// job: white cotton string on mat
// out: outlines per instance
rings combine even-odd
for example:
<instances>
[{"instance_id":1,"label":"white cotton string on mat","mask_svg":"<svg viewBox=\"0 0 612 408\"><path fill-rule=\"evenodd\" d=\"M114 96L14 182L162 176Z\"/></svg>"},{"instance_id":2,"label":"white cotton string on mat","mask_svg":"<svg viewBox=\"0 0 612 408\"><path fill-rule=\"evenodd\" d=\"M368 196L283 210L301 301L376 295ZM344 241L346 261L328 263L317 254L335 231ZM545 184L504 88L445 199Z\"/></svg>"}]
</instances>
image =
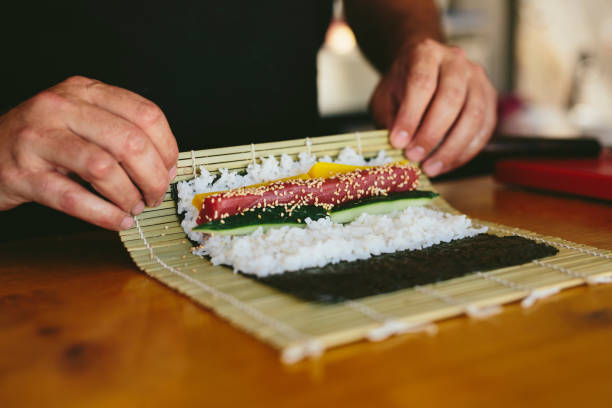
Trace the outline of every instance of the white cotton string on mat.
<instances>
[{"instance_id":1,"label":"white cotton string on mat","mask_svg":"<svg viewBox=\"0 0 612 408\"><path fill-rule=\"evenodd\" d=\"M573 271L567 268L538 260L533 260L532 262L538 265L558 271L568 275L575 278L582 279L585 283L589 285L604 284L612 283L612 276L608 275L588 275Z\"/></svg>"},{"instance_id":2,"label":"white cotton string on mat","mask_svg":"<svg viewBox=\"0 0 612 408\"><path fill-rule=\"evenodd\" d=\"M607 284L612 283L612 276L610 275L596 275L594 276L589 276L587 280L587 283L592 284Z\"/></svg>"},{"instance_id":3,"label":"white cotton string on mat","mask_svg":"<svg viewBox=\"0 0 612 408\"><path fill-rule=\"evenodd\" d=\"M560 287L549 287L545 288L535 289L530 292L528 296L524 298L521 302L521 306L524 308L528 308L534 305L537 301L554 295L560 292Z\"/></svg>"},{"instance_id":4,"label":"white cotton string on mat","mask_svg":"<svg viewBox=\"0 0 612 408\"><path fill-rule=\"evenodd\" d=\"M472 318L483 319L500 313L503 309L498 305L493 305L484 307L469 303L465 303L443 293L430 287L420 286L415 286L414 289L419 292L433 297L449 305L461 307L464 310L465 314Z\"/></svg>"},{"instance_id":5,"label":"white cotton string on mat","mask_svg":"<svg viewBox=\"0 0 612 408\"><path fill-rule=\"evenodd\" d=\"M296 329L263 313L257 309L228 294L206 284L170 266L155 254L143 232L137 217L134 217L136 226L140 237L149 253L150 257L166 270L182 278L215 297L225 301L257 321L272 328L295 343L282 350L281 359L284 363L289 364L295 363L305 358L312 357L319 357L325 350L325 346L321 341L311 336L301 333Z\"/></svg>"},{"instance_id":6,"label":"white cotton string on mat","mask_svg":"<svg viewBox=\"0 0 612 408\"><path fill-rule=\"evenodd\" d=\"M431 335L436 335L438 327L433 323L409 323L398 319L394 317L383 314L364 304L356 301L349 300L344 302L344 305L362 314L379 323L379 325L369 331L365 337L369 340L375 342L381 341L393 335L410 333L425 332Z\"/></svg>"},{"instance_id":7,"label":"white cotton string on mat","mask_svg":"<svg viewBox=\"0 0 612 408\"><path fill-rule=\"evenodd\" d=\"M362 156L362 150L361 135L359 131L356 131L355 134L357 141L357 146L359 155Z\"/></svg>"},{"instance_id":8,"label":"white cotton string on mat","mask_svg":"<svg viewBox=\"0 0 612 408\"><path fill-rule=\"evenodd\" d=\"M194 150L191 150L192 166L193 178L197 178L196 160L195 155L195 154Z\"/></svg>"},{"instance_id":9,"label":"white cotton string on mat","mask_svg":"<svg viewBox=\"0 0 612 408\"><path fill-rule=\"evenodd\" d=\"M507 287L517 290L528 292L528 295L523 298L520 305L524 308L528 308L534 305L537 300L543 299L560 292L560 287L550 287L533 289L527 286L490 274L486 274L479 271L474 274L484 279L495 282Z\"/></svg>"},{"instance_id":10,"label":"white cotton string on mat","mask_svg":"<svg viewBox=\"0 0 612 408\"><path fill-rule=\"evenodd\" d=\"M253 143L251 143L251 147L252 161L253 165L256 165L255 147L255 144Z\"/></svg>"},{"instance_id":11,"label":"white cotton string on mat","mask_svg":"<svg viewBox=\"0 0 612 408\"><path fill-rule=\"evenodd\" d=\"M310 156L312 153L311 154L311 149L312 143L309 137L306 137L305 142L307 150L307 154Z\"/></svg>"}]
</instances>

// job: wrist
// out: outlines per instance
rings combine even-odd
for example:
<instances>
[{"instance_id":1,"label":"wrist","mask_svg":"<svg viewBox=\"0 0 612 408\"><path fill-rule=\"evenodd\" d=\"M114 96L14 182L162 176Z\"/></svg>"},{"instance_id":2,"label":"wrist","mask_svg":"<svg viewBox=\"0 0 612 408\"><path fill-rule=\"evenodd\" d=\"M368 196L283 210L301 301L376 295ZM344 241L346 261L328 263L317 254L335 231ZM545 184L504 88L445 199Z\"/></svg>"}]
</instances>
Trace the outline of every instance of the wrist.
<instances>
[{"instance_id":1,"label":"wrist","mask_svg":"<svg viewBox=\"0 0 612 408\"><path fill-rule=\"evenodd\" d=\"M399 41L395 45L392 50L389 50L385 65L381 71L383 74L387 74L394 65L405 65L405 61L408 60L408 65L410 62L418 52L419 48L434 49L443 44L438 37L430 33L420 33L408 33L398 36Z\"/></svg>"},{"instance_id":2,"label":"wrist","mask_svg":"<svg viewBox=\"0 0 612 408\"><path fill-rule=\"evenodd\" d=\"M434 43L439 45L443 44L440 38L430 33L412 33L406 35L400 46L397 50L395 57L413 53L419 46L427 45L429 43Z\"/></svg>"}]
</instances>

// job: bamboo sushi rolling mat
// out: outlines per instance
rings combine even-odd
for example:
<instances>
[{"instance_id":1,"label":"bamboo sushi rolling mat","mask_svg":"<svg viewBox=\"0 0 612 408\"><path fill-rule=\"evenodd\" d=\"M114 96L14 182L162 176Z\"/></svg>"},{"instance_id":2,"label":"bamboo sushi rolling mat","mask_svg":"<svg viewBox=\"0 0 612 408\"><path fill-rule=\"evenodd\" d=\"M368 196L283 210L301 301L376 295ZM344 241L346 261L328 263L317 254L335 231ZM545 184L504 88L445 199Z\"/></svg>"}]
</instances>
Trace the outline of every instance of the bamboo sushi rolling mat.
<instances>
[{"instance_id":1,"label":"bamboo sushi rolling mat","mask_svg":"<svg viewBox=\"0 0 612 408\"><path fill-rule=\"evenodd\" d=\"M436 332L435 321L464 314L478 319L499 311L500 305L521 300L524 307L529 307L538 299L555 294L563 289L583 284L612 283L612 252L493 223L473 220L473 224L489 226L489 233L501 236L516 235L547 243L560 251L554 256L533 261L522 265L481 272L437 283L335 304L327 304L304 301L232 272L231 268L213 265L206 259L191 254L192 246L180 225L175 203L168 191L162 204L158 208L147 209L137 217L135 227L120 233L121 239L134 261L144 272L212 310L235 325L280 350L282 361L290 363L322 354L328 348L364 339L378 341L394 334L419 331ZM318 156L328 155L334 157L347 145L367 157L375 156L382 149L393 159L401 159L401 152L388 145L388 132L383 130L187 152L180 153L175 182L193 178L201 165L212 173L221 168L243 170L250 163L263 157L287 154L294 159L301 152L309 152ZM442 211L458 214L443 198L438 197L428 206ZM430 181L422 174L419 190L433 190Z\"/></svg>"}]
</instances>

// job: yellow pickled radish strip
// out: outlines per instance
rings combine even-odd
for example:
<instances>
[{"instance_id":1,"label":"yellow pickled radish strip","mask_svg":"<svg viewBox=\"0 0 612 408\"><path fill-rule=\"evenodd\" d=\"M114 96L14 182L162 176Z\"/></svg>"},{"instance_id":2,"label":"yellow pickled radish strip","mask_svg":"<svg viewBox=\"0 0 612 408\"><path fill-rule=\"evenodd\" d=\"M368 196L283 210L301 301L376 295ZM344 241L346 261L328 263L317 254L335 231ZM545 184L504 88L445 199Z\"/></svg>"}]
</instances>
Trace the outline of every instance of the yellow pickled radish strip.
<instances>
[{"instance_id":1,"label":"yellow pickled radish strip","mask_svg":"<svg viewBox=\"0 0 612 408\"><path fill-rule=\"evenodd\" d=\"M307 173L311 178L328 178L334 175L339 174L350 172L357 170L370 168L372 166L357 166L341 164L325 162L316 162Z\"/></svg>"},{"instance_id":2,"label":"yellow pickled radish strip","mask_svg":"<svg viewBox=\"0 0 612 408\"><path fill-rule=\"evenodd\" d=\"M254 188L268 185L274 183L297 179L321 178L325 179L338 174L347 173L352 171L370 168L374 166L357 166L325 162L316 162L307 173L285 178L257 184L246 186L246 188ZM192 201L192 205L197 208L200 209L205 198L214 194L222 193L224 191L218 191L216 192L203 193L195 195ZM403 160L393 164L405 164L409 161Z\"/></svg>"},{"instance_id":3,"label":"yellow pickled radish strip","mask_svg":"<svg viewBox=\"0 0 612 408\"><path fill-rule=\"evenodd\" d=\"M316 162L307 173L311 178L328 178L337 174L348 173L357 170L367 169L376 166L358 166L325 162ZM403 165L409 162L406 160L403 160L392 163L394 165Z\"/></svg>"}]
</instances>

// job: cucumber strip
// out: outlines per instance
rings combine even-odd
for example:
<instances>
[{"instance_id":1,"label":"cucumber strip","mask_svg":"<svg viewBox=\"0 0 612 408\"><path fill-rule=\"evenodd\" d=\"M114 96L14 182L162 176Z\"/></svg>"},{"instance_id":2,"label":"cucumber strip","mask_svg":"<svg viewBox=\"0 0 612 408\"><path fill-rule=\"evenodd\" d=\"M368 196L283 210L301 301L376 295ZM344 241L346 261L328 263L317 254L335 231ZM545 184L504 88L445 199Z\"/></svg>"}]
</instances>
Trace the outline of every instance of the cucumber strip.
<instances>
[{"instance_id":1,"label":"cucumber strip","mask_svg":"<svg viewBox=\"0 0 612 408\"><path fill-rule=\"evenodd\" d=\"M196 231L209 234L222 235L247 235L254 232L261 227L265 231L269 229L285 227L286 226L303 228L307 225L304 223L296 223L285 222L281 223L274 223L256 224L240 226L226 227L225 229L221 228L210 228L209 223L203 224L193 229Z\"/></svg>"},{"instance_id":2,"label":"cucumber strip","mask_svg":"<svg viewBox=\"0 0 612 408\"><path fill-rule=\"evenodd\" d=\"M410 191L406 192L394 193L384 196L370 197L345 203L337 206L329 213L319 206L305 205L295 209L289 215L283 206L250 210L238 215L229 216L221 220L216 220L199 225L192 230L210 234L229 235L242 235L249 234L261 227L265 230L287 226L294 227L305 227L304 219L308 218L315 220L329 216L334 223L347 223L357 219L362 213L373 214L384 214L414 206L424 205L439 195L430 191Z\"/></svg>"},{"instance_id":3,"label":"cucumber strip","mask_svg":"<svg viewBox=\"0 0 612 408\"><path fill-rule=\"evenodd\" d=\"M333 208L330 215L332 222L337 223L346 223L351 222L358 218L361 214L365 213L373 215L384 214L404 209L408 207L425 205L439 194L429 191L422 191L414 190L412 191L395 193L384 196L369 197L364 199L357 200L340 205Z\"/></svg>"}]
</instances>

